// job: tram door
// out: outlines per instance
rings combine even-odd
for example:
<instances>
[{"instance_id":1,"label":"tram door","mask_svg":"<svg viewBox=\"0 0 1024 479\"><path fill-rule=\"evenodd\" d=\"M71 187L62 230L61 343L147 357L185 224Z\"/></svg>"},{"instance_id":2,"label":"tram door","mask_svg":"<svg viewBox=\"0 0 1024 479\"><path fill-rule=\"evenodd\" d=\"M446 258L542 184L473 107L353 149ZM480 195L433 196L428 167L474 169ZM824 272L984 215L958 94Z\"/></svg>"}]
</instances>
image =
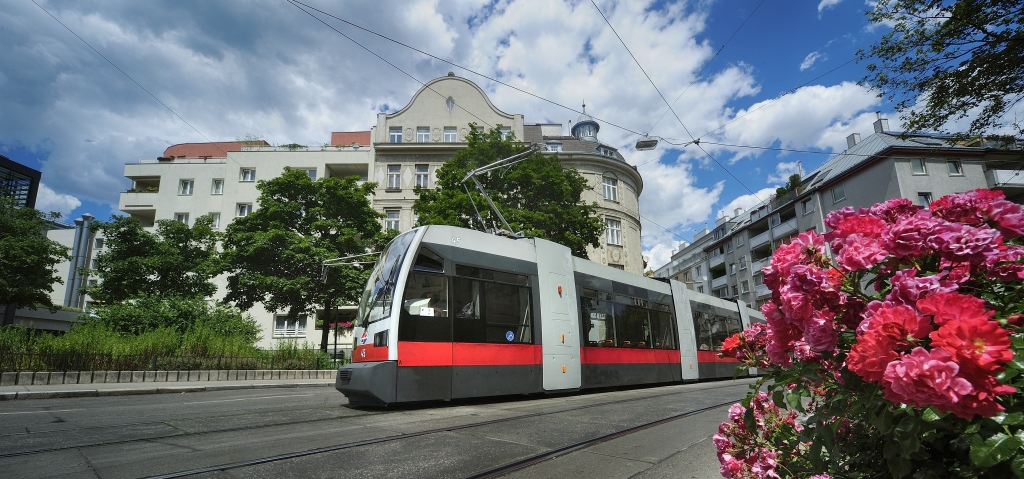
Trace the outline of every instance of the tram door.
<instances>
[{"instance_id":1,"label":"tram door","mask_svg":"<svg viewBox=\"0 0 1024 479\"><path fill-rule=\"evenodd\" d=\"M548 391L570 389L578 389L581 385L580 342L579 334L580 330L577 297L570 250L562 245L543 240L536 239L539 292L539 299L541 303L541 334L543 361L543 388Z\"/></svg>"},{"instance_id":2,"label":"tram door","mask_svg":"<svg viewBox=\"0 0 1024 479\"><path fill-rule=\"evenodd\" d=\"M450 306L450 280L444 273L444 260L428 248L421 248L413 267L406 281L399 320L398 339L397 401L422 400L451 400L452 364L452 314Z\"/></svg>"},{"instance_id":3,"label":"tram door","mask_svg":"<svg viewBox=\"0 0 1024 479\"><path fill-rule=\"evenodd\" d=\"M688 290L681 282L671 280L670 285L672 293L677 324L677 329L680 335L679 341L682 376L683 381L699 379L699 374L693 318L693 313L688 296Z\"/></svg>"}]
</instances>

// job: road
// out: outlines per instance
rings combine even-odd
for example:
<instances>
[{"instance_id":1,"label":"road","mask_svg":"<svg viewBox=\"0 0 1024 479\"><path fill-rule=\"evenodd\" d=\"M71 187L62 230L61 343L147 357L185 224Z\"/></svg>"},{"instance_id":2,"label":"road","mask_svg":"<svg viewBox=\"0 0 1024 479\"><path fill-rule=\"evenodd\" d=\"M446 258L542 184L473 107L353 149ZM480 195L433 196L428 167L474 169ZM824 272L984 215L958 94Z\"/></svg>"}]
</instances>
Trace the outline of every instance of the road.
<instances>
[{"instance_id":1,"label":"road","mask_svg":"<svg viewBox=\"0 0 1024 479\"><path fill-rule=\"evenodd\" d=\"M725 416L726 403L736 402L748 391L749 379L581 394L436 403L385 409L349 408L346 398L332 388L260 389L195 393L0 402L0 476L11 478L71 477L90 478L184 477L349 477L369 478L470 477L495 467L664 418L690 413L685 417L574 452L509 474L513 477L564 477L583 473L595 477L629 477L639 473L648 477L716 477L717 463L709 439Z\"/></svg>"}]
</instances>

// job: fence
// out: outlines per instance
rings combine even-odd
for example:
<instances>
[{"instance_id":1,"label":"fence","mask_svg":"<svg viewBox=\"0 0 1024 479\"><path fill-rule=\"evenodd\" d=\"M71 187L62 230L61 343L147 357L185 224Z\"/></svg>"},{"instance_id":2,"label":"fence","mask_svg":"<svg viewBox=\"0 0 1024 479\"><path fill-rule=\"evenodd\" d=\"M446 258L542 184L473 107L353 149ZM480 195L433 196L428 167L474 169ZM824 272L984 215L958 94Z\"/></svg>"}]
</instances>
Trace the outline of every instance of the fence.
<instances>
[{"instance_id":1,"label":"fence","mask_svg":"<svg viewBox=\"0 0 1024 479\"><path fill-rule=\"evenodd\" d=\"M336 369L344 363L344 359L335 359L323 354L310 355L306 354L296 356L293 351L266 351L263 355L249 357L233 356L202 357L196 356L130 355L65 353L15 353L0 349L0 372L26 372L33 371L46 372L69 371L147 371L194 370L321 370Z\"/></svg>"}]
</instances>

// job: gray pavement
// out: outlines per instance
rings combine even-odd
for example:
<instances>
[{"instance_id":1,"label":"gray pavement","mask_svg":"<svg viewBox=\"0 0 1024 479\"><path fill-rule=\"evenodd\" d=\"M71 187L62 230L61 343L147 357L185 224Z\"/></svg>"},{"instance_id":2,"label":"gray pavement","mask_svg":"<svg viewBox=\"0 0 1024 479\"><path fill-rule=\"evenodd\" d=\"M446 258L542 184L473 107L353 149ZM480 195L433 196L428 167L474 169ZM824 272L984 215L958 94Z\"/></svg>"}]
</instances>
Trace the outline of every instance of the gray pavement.
<instances>
[{"instance_id":1,"label":"gray pavement","mask_svg":"<svg viewBox=\"0 0 1024 479\"><path fill-rule=\"evenodd\" d=\"M246 389L316 387L333 387L335 381L333 377L329 379L293 379L259 380L167 382L109 383L46 385L21 385L0 387L0 401L11 400L115 396L157 394L173 394Z\"/></svg>"}]
</instances>

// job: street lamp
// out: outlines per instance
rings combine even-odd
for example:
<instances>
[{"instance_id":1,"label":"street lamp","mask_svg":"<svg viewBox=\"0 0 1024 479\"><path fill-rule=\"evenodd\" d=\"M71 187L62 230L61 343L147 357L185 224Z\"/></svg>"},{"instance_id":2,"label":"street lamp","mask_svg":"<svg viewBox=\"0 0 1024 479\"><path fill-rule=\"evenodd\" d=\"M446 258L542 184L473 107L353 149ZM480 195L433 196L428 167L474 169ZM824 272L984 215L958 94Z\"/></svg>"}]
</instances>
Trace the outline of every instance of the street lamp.
<instances>
[{"instance_id":1,"label":"street lamp","mask_svg":"<svg viewBox=\"0 0 1024 479\"><path fill-rule=\"evenodd\" d=\"M635 150L640 151L644 151L651 150L655 149L659 141L657 137L653 138L645 135L645 136L637 141L635 145Z\"/></svg>"}]
</instances>

